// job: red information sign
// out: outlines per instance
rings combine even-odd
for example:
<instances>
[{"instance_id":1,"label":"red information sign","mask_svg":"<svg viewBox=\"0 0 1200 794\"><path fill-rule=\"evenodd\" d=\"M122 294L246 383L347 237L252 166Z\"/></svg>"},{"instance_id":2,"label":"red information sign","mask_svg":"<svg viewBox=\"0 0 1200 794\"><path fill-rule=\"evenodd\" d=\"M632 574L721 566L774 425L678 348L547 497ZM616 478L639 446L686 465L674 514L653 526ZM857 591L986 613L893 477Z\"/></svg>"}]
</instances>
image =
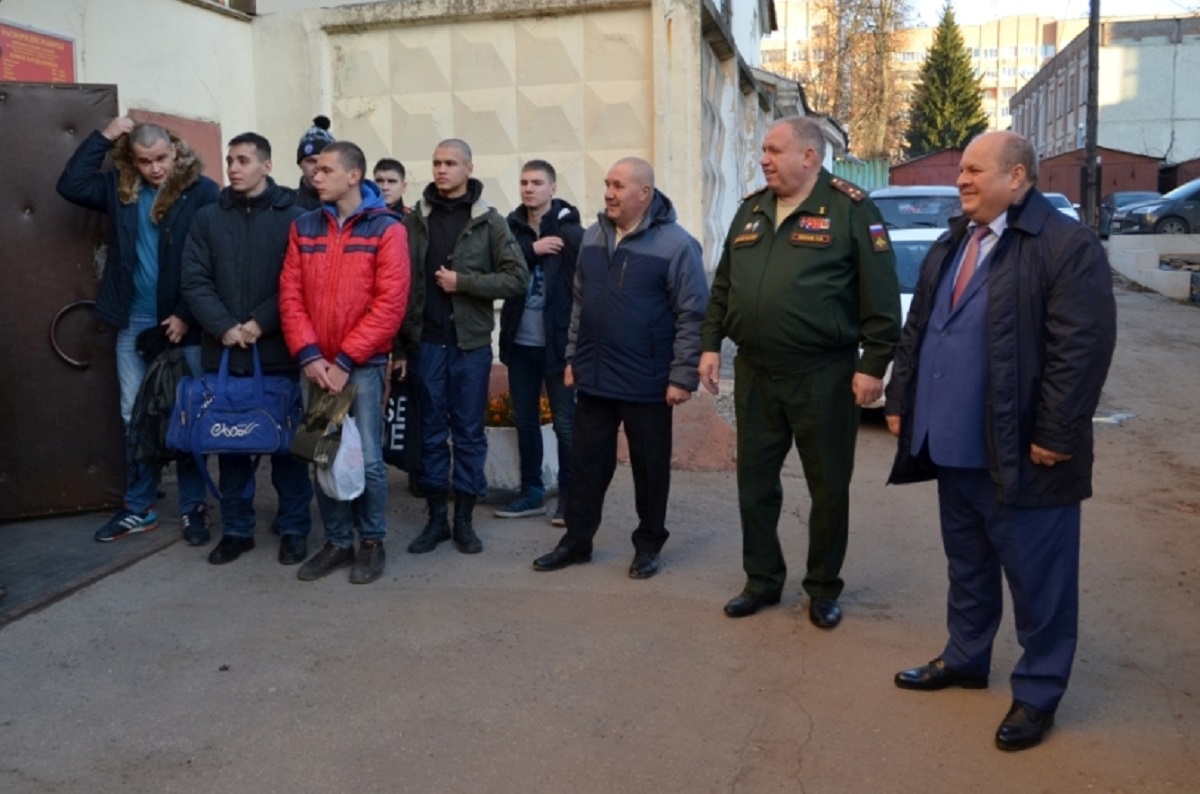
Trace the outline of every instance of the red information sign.
<instances>
[{"instance_id":1,"label":"red information sign","mask_svg":"<svg viewBox=\"0 0 1200 794\"><path fill-rule=\"evenodd\" d=\"M71 40L11 25L0 23L0 81L70 83L75 82L74 57L74 46Z\"/></svg>"}]
</instances>

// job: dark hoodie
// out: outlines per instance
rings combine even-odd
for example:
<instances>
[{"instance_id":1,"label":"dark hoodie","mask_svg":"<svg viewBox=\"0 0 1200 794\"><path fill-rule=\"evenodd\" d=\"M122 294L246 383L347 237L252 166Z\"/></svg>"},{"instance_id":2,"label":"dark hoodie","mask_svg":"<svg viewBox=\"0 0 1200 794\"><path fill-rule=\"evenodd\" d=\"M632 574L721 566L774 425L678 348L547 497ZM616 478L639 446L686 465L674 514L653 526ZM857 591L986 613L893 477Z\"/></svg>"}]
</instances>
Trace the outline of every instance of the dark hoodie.
<instances>
[{"instance_id":1,"label":"dark hoodie","mask_svg":"<svg viewBox=\"0 0 1200 794\"><path fill-rule=\"evenodd\" d=\"M507 216L508 224L521 249L532 276L535 269L542 268L546 303L543 313L547 374L556 375L565 369L565 355L573 303L572 289L579 250L583 235L580 215L576 207L556 197L540 222L540 229L534 229L529 225L527 208L521 205ZM499 352L501 361L508 364L524 310L526 293L504 301L500 322ZM559 236L563 241L563 249L557 254L538 256L532 246L540 237Z\"/></svg>"},{"instance_id":2,"label":"dark hoodie","mask_svg":"<svg viewBox=\"0 0 1200 794\"><path fill-rule=\"evenodd\" d=\"M138 195L142 179L132 160L127 135L112 143L98 131L93 131L69 160L57 184L58 194L74 204L108 214L108 251L96 304L96 314L103 321L117 328L124 328L128 323L134 292L134 276L137 266ZM182 297L181 278L183 248L193 219L201 208L217 200L219 189L215 182L202 175L203 164L182 139L171 135L177 153L174 169L158 192L151 214L160 228L158 252L157 318L160 322L173 314L188 323L189 329L182 344L199 344L200 329ZM113 154L114 171L100 172L110 150Z\"/></svg>"}]
</instances>

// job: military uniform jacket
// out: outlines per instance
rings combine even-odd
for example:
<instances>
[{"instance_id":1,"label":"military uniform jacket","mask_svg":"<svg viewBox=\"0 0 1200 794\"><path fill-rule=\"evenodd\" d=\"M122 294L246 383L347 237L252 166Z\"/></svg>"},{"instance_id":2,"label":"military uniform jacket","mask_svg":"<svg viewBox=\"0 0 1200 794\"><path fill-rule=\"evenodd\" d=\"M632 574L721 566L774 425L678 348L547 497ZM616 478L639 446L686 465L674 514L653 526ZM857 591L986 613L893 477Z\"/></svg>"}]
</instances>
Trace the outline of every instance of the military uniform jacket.
<instances>
[{"instance_id":1,"label":"military uniform jacket","mask_svg":"<svg viewBox=\"0 0 1200 794\"><path fill-rule=\"evenodd\" d=\"M881 215L863 191L822 169L808 198L776 229L776 195L767 188L746 197L734 217L714 278L701 340L704 352L719 352L726 336L738 345L738 355L759 369L776 375L811 369L832 355L841 355L861 344L862 352L857 371L882 378L899 339L900 323L899 288L893 251Z\"/></svg>"}]
</instances>

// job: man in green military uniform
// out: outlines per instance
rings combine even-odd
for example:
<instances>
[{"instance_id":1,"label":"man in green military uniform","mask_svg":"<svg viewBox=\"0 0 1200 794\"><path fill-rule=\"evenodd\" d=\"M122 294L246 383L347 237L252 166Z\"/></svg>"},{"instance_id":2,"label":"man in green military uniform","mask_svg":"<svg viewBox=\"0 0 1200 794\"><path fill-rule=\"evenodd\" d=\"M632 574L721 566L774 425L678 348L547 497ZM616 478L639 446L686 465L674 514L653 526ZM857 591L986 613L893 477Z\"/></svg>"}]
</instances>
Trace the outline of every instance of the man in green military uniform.
<instances>
[{"instance_id":1,"label":"man in green military uniform","mask_svg":"<svg viewBox=\"0 0 1200 794\"><path fill-rule=\"evenodd\" d=\"M722 339L729 337L739 348L734 362L738 489L743 538L743 565L748 578L744 591L724 605L727 616L744 617L779 601L787 572L776 529L782 504L781 468L793 442L798 450L811 497L809 549L803 587L810 597L809 615L814 625L830 629L840 622L841 569L848 541L849 491L860 408L880 398L883 378L898 340L900 328L899 288L891 246L881 215L863 191L824 170L825 142L820 126L804 116L776 121L764 138L761 165L768 187L746 197L733 220L715 276L701 338L700 380L711 393L717 393Z\"/></svg>"}]
</instances>

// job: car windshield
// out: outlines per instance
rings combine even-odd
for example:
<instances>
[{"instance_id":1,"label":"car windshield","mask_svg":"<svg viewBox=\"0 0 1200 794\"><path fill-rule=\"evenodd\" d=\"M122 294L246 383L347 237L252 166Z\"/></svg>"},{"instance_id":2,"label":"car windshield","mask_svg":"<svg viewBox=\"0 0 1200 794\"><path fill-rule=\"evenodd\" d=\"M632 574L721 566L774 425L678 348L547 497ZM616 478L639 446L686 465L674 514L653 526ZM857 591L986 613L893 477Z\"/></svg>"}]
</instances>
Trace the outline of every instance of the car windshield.
<instances>
[{"instance_id":1,"label":"car windshield","mask_svg":"<svg viewBox=\"0 0 1200 794\"><path fill-rule=\"evenodd\" d=\"M1200 191L1200 179L1186 183L1163 195L1163 200L1191 199L1196 198Z\"/></svg>"},{"instance_id":2,"label":"car windshield","mask_svg":"<svg viewBox=\"0 0 1200 794\"><path fill-rule=\"evenodd\" d=\"M961 202L957 196L916 195L893 197L884 197L872 196L872 201L879 209L889 228L894 229L925 228L939 228L948 227L949 218L961 212Z\"/></svg>"},{"instance_id":3,"label":"car windshield","mask_svg":"<svg viewBox=\"0 0 1200 794\"><path fill-rule=\"evenodd\" d=\"M1065 195L1056 193L1048 193L1044 195L1055 208L1073 208L1073 205Z\"/></svg>"},{"instance_id":4,"label":"car windshield","mask_svg":"<svg viewBox=\"0 0 1200 794\"><path fill-rule=\"evenodd\" d=\"M1159 198L1160 194L1153 192L1127 192L1114 195L1114 202L1116 207L1124 207L1129 205Z\"/></svg>"},{"instance_id":5,"label":"car windshield","mask_svg":"<svg viewBox=\"0 0 1200 794\"><path fill-rule=\"evenodd\" d=\"M933 240L901 241L892 240L896 261L897 272L901 293L914 293L920 267L926 255L932 244Z\"/></svg>"}]
</instances>

